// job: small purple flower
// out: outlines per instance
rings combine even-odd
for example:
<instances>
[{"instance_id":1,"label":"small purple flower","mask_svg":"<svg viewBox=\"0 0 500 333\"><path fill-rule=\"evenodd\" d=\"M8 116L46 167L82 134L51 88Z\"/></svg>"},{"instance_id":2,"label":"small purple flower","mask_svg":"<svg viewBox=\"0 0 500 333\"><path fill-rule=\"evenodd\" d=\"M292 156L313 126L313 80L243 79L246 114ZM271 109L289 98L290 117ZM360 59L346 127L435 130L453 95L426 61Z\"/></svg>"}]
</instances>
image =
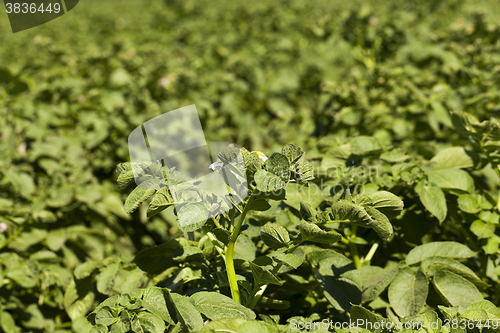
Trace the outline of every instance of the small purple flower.
<instances>
[{"instance_id":1,"label":"small purple flower","mask_svg":"<svg viewBox=\"0 0 500 333\"><path fill-rule=\"evenodd\" d=\"M7 230L7 226L6 224L2 222L1 224L0 222L0 233L2 233L6 231Z\"/></svg>"},{"instance_id":2,"label":"small purple flower","mask_svg":"<svg viewBox=\"0 0 500 333\"><path fill-rule=\"evenodd\" d=\"M217 170L218 169L223 167L225 165L222 162L218 161L216 162L215 162L209 166L209 169L213 171Z\"/></svg>"}]
</instances>

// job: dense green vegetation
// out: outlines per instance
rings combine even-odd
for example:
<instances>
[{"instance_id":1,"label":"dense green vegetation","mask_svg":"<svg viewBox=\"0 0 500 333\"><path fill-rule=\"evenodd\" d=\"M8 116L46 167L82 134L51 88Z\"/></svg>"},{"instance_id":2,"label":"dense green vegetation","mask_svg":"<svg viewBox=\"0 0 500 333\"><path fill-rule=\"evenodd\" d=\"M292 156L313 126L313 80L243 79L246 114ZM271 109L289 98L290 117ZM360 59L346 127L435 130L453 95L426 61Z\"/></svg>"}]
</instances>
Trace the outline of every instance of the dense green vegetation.
<instances>
[{"instance_id":1,"label":"dense green vegetation","mask_svg":"<svg viewBox=\"0 0 500 333\"><path fill-rule=\"evenodd\" d=\"M483 332L500 332L500 285L499 226L500 192L500 5L491 1L351 1L139 1L83 1L71 12L52 22L12 35L5 12L0 25L0 332L168 332L195 331L274 332L300 329L296 323L356 321L402 323L410 322L439 323L438 327L425 326L420 332L481 332L478 324L491 326ZM205 223L201 228L180 227L166 190L143 191L132 182L127 137L134 128L159 114L196 103L207 141L234 142L242 148L250 189L256 192L231 211ZM338 332L382 332L373 327L338 330ZM262 151L270 158L264 163L254 151ZM281 196L268 193L279 189Z\"/></svg>"}]
</instances>

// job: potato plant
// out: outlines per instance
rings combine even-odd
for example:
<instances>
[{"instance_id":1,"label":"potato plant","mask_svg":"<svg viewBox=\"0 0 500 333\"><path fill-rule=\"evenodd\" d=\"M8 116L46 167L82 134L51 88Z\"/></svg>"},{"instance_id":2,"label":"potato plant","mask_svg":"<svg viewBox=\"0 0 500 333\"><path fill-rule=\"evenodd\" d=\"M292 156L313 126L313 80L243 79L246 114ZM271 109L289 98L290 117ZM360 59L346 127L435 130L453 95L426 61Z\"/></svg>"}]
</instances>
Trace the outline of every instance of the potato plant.
<instances>
[{"instance_id":1,"label":"potato plant","mask_svg":"<svg viewBox=\"0 0 500 333\"><path fill-rule=\"evenodd\" d=\"M497 2L486 0L401 1L397 0L328 0L254 1L232 0L135 1L83 1L67 16L13 35L6 19L0 19L0 314L0 332L67 333L97 331L167 332L188 331L277 332L281 331L392 332L498 332L499 278L499 112L500 7ZM208 142L232 142L246 148L248 192L242 203L199 226L178 224L177 207L169 201L170 188L144 191L130 180L129 152L126 139L134 128L163 113L195 103ZM156 163L139 165L151 179L158 170ZM303 153L308 156L299 158L304 169L296 170L292 151ZM342 326L359 320L364 325ZM268 161L253 150L264 151ZM411 326L421 321L423 328Z\"/></svg>"},{"instance_id":2,"label":"potato plant","mask_svg":"<svg viewBox=\"0 0 500 333\"><path fill-rule=\"evenodd\" d=\"M223 326L241 330L258 315L272 332L290 329L299 320L303 326L321 317L304 318L290 317L286 313L300 312L309 308L340 322L361 320L364 325L354 328L359 331L373 331L367 322L406 327L406 323L424 323L428 332L435 323L437 332L449 332L453 323L466 324L469 331L493 327L499 314L494 304L486 300L481 292L492 287L484 280L491 274L485 266L479 275L463 263L470 258L479 258L480 265L494 264L487 254L492 239L496 238L487 225L498 223L498 215L494 211L494 202L475 192L474 180L463 167L473 167L472 153L462 149L449 148L440 152L427 163L410 163L407 156L398 151L382 152L376 138L358 137L330 150L331 159L323 158L319 163L328 170L322 179L313 179L314 165L305 160L305 152L297 145L287 145L263 162L258 153L241 148L228 148L219 154L219 162L228 163L236 149L242 152L250 188L247 198L228 212L207 220L201 228L181 224L186 236L146 250L136 255L134 262L160 284L145 290L163 295L162 315L143 302L147 299L140 293L114 296L101 304L89 317L97 332L121 330L126 332L135 326L152 325L156 331L170 330L209 331ZM460 242L449 240L430 242L413 248L400 260L388 260L383 268L370 263L381 243L389 252L394 241L394 228L389 219L402 219L418 207L409 207L402 213L405 204L398 196L379 187L396 190L399 186L402 196L415 199L441 223L448 214L445 192L457 197L458 214L482 212L483 220L475 220L468 231L459 224L454 227L477 250L477 241L470 237L489 238L482 255ZM392 177L369 177L341 167L344 182L341 191L324 185L340 171L332 166L349 165L345 160L354 157L372 162L377 159L392 170ZM152 216L174 204L167 189L156 190L146 189L139 185L131 193L124 204L129 213L149 199L148 215ZM452 118L458 129L472 137L473 144L493 141L499 126L495 120L480 123L465 113L455 113ZM134 183L133 164L122 164L118 167L120 187ZM481 158L491 161L497 149L477 151L478 164ZM150 170L159 167L154 163L145 163L140 170ZM143 181L150 181L156 173L144 171ZM279 326L281 316L286 316L290 326ZM121 304L117 301L121 296L132 303ZM385 318L373 310L385 308ZM440 310L441 320L429 304ZM363 185L363 190L353 194L358 185ZM298 292L298 286L307 286L306 290ZM292 307L291 300L298 303L301 307ZM127 306L137 303L130 312Z\"/></svg>"}]
</instances>

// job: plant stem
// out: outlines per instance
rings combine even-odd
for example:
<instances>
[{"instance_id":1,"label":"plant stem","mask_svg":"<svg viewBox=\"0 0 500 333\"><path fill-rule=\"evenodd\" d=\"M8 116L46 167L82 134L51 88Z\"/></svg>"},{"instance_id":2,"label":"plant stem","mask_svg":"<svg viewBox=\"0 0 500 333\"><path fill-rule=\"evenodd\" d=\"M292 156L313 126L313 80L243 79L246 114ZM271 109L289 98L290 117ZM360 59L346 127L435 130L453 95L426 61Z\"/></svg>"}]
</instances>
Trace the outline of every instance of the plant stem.
<instances>
[{"instance_id":1,"label":"plant stem","mask_svg":"<svg viewBox=\"0 0 500 333\"><path fill-rule=\"evenodd\" d=\"M68 328L72 326L72 323L71 322L67 322L65 323L55 324L55 328L57 329Z\"/></svg>"},{"instance_id":2,"label":"plant stem","mask_svg":"<svg viewBox=\"0 0 500 333\"><path fill-rule=\"evenodd\" d=\"M257 304L260 300L263 295L269 284L265 284L257 288L257 286L253 289L252 295L247 301L246 306L251 309L253 309ZM276 265L273 269L271 273L274 275L276 275L283 264L281 261L280 263Z\"/></svg>"},{"instance_id":3,"label":"plant stem","mask_svg":"<svg viewBox=\"0 0 500 333\"><path fill-rule=\"evenodd\" d=\"M226 256L225 260L228 279L233 300L237 302L237 303L241 303L240 297L234 265L233 257L235 244L240 232L241 227L253 201L255 198L254 194L255 190L250 194L251 195L232 233L228 244L226 250Z\"/></svg>"},{"instance_id":4,"label":"plant stem","mask_svg":"<svg viewBox=\"0 0 500 333\"><path fill-rule=\"evenodd\" d=\"M230 242L227 247L226 252L226 268L228 279L229 284L233 300L237 302L237 303L241 303L240 298L236 275L233 258L234 251L234 247L235 243L234 242Z\"/></svg>"},{"instance_id":5,"label":"plant stem","mask_svg":"<svg viewBox=\"0 0 500 333\"><path fill-rule=\"evenodd\" d=\"M263 295L269 284L265 284L259 287L255 286L250 297L247 301L246 306L251 309L253 309L257 304ZM286 252L287 254L289 253L293 253L297 248L297 247L303 243L303 241L300 241L300 242L290 247ZM275 266L271 272L275 276L279 271L283 264L282 261Z\"/></svg>"},{"instance_id":6,"label":"plant stem","mask_svg":"<svg viewBox=\"0 0 500 333\"><path fill-rule=\"evenodd\" d=\"M219 246L218 241L214 235L210 232L206 234L208 238L214 246L216 250L223 259L225 262L225 255L221 248Z\"/></svg>"},{"instance_id":7,"label":"plant stem","mask_svg":"<svg viewBox=\"0 0 500 333\"><path fill-rule=\"evenodd\" d=\"M212 217L212 220L217 228L222 229L222 228L219 223L218 223L214 217Z\"/></svg>"},{"instance_id":8,"label":"plant stem","mask_svg":"<svg viewBox=\"0 0 500 333\"><path fill-rule=\"evenodd\" d=\"M371 261L375 253L379 246L379 242L378 244L377 242L373 244L370 250L366 256L363 261Z\"/></svg>"},{"instance_id":9,"label":"plant stem","mask_svg":"<svg viewBox=\"0 0 500 333\"><path fill-rule=\"evenodd\" d=\"M360 268L361 266L361 264L357 248L355 243L349 241L349 245L351 252L352 257L356 268ZM351 238L355 238L356 236L357 227L355 224L352 228L352 233L350 237Z\"/></svg>"},{"instance_id":10,"label":"plant stem","mask_svg":"<svg viewBox=\"0 0 500 333\"><path fill-rule=\"evenodd\" d=\"M8 238L1 244L0 245L0 249L2 249L5 247L13 240L22 233L23 229L24 231L25 224L23 224Z\"/></svg>"}]
</instances>

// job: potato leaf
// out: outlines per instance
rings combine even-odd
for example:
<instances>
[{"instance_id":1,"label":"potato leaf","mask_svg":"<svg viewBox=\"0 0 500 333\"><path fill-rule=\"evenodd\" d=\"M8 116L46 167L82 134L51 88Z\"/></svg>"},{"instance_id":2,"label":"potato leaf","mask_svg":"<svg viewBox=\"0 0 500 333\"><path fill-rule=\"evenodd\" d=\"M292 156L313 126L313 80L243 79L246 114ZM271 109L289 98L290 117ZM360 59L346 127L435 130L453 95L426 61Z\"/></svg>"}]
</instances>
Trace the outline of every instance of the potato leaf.
<instances>
[{"instance_id":1,"label":"potato leaf","mask_svg":"<svg viewBox=\"0 0 500 333\"><path fill-rule=\"evenodd\" d=\"M425 304L428 291L428 283L427 279L421 270L413 271L411 268L407 267L398 271L388 290L388 295L390 303L396 313L401 317L413 316L417 315Z\"/></svg>"},{"instance_id":2,"label":"potato leaf","mask_svg":"<svg viewBox=\"0 0 500 333\"><path fill-rule=\"evenodd\" d=\"M437 256L451 258L469 258L475 256L476 252L472 251L470 248L465 245L455 242L447 241L445 242L433 242L422 245L415 248L411 250L408 254L406 258L406 263L410 265L421 262L423 260L429 257Z\"/></svg>"},{"instance_id":3,"label":"potato leaf","mask_svg":"<svg viewBox=\"0 0 500 333\"><path fill-rule=\"evenodd\" d=\"M211 320L216 320L224 318L232 318L255 319L256 315L253 311L239 304L230 298L221 294L214 292L198 292L191 296L191 300L192 300L196 309Z\"/></svg>"}]
</instances>

